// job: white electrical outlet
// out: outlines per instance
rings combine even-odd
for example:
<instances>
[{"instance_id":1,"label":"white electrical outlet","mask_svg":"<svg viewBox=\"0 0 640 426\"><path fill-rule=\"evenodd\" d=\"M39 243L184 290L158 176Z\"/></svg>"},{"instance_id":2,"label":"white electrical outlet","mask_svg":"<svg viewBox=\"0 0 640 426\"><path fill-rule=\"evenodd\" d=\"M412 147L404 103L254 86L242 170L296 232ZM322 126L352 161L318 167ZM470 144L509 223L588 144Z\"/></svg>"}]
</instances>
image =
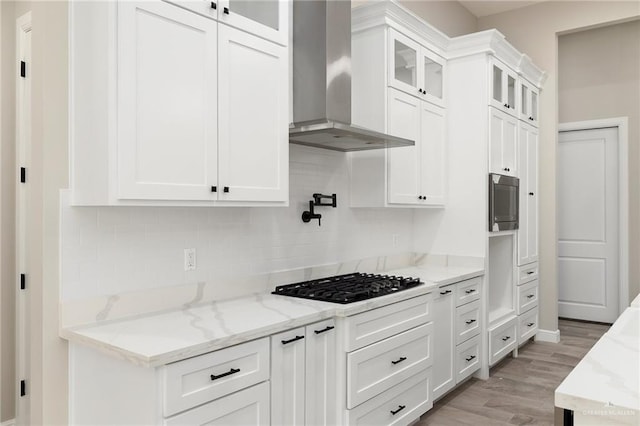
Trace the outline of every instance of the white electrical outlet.
<instances>
[{"instance_id":1,"label":"white electrical outlet","mask_svg":"<svg viewBox=\"0 0 640 426\"><path fill-rule=\"evenodd\" d=\"M184 270L186 271L195 270L196 268L196 250L195 248L192 248L188 249L184 249Z\"/></svg>"}]
</instances>

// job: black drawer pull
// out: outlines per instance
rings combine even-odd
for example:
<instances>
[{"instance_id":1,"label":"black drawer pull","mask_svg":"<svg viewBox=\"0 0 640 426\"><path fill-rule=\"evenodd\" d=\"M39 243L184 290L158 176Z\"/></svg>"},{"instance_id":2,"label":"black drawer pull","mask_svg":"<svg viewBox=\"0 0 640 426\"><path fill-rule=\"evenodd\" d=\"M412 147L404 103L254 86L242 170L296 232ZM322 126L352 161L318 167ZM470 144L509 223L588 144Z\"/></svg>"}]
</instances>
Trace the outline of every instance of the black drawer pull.
<instances>
[{"instance_id":1,"label":"black drawer pull","mask_svg":"<svg viewBox=\"0 0 640 426\"><path fill-rule=\"evenodd\" d=\"M470 289L465 291L466 294L470 294L476 292L476 289Z\"/></svg>"},{"instance_id":2,"label":"black drawer pull","mask_svg":"<svg viewBox=\"0 0 640 426\"><path fill-rule=\"evenodd\" d=\"M217 10L217 4L215 2L211 2L211 8L215 10L216 8Z\"/></svg>"},{"instance_id":3,"label":"black drawer pull","mask_svg":"<svg viewBox=\"0 0 640 426\"><path fill-rule=\"evenodd\" d=\"M217 192L217 186L211 186L211 192L215 192L213 193Z\"/></svg>"},{"instance_id":4,"label":"black drawer pull","mask_svg":"<svg viewBox=\"0 0 640 426\"><path fill-rule=\"evenodd\" d=\"M297 336L293 338L288 340L281 340L282 344L284 345L300 340L304 339L304 336L295 335Z\"/></svg>"},{"instance_id":5,"label":"black drawer pull","mask_svg":"<svg viewBox=\"0 0 640 426\"><path fill-rule=\"evenodd\" d=\"M395 415L401 411L405 408L407 407L404 405L399 405L399 408L396 410L392 410L389 412L393 415Z\"/></svg>"},{"instance_id":6,"label":"black drawer pull","mask_svg":"<svg viewBox=\"0 0 640 426\"><path fill-rule=\"evenodd\" d=\"M440 292L441 295L444 295L449 294L453 291L449 290L447 290L443 292Z\"/></svg>"},{"instance_id":7,"label":"black drawer pull","mask_svg":"<svg viewBox=\"0 0 640 426\"><path fill-rule=\"evenodd\" d=\"M501 339L506 342L508 340L512 337L509 336L506 336Z\"/></svg>"},{"instance_id":8,"label":"black drawer pull","mask_svg":"<svg viewBox=\"0 0 640 426\"><path fill-rule=\"evenodd\" d=\"M230 191L229 187L225 186L223 188L223 192L225 193L229 193Z\"/></svg>"},{"instance_id":9,"label":"black drawer pull","mask_svg":"<svg viewBox=\"0 0 640 426\"><path fill-rule=\"evenodd\" d=\"M536 324L534 323L528 323L527 326L529 327L531 327Z\"/></svg>"},{"instance_id":10,"label":"black drawer pull","mask_svg":"<svg viewBox=\"0 0 640 426\"><path fill-rule=\"evenodd\" d=\"M210 377L212 381L228 376L232 375L241 371L238 369L231 368L229 371L218 375L211 375Z\"/></svg>"},{"instance_id":11,"label":"black drawer pull","mask_svg":"<svg viewBox=\"0 0 640 426\"><path fill-rule=\"evenodd\" d=\"M467 360L465 361L469 362L476 358L477 357L473 355L464 359Z\"/></svg>"},{"instance_id":12,"label":"black drawer pull","mask_svg":"<svg viewBox=\"0 0 640 426\"><path fill-rule=\"evenodd\" d=\"M529 300L530 299L536 296L534 294L530 294L526 296Z\"/></svg>"},{"instance_id":13,"label":"black drawer pull","mask_svg":"<svg viewBox=\"0 0 640 426\"><path fill-rule=\"evenodd\" d=\"M331 330L335 328L334 326L327 326L326 328L319 330L314 330L315 335L316 334L320 334Z\"/></svg>"},{"instance_id":14,"label":"black drawer pull","mask_svg":"<svg viewBox=\"0 0 640 426\"><path fill-rule=\"evenodd\" d=\"M391 361L392 364L395 365L400 363L406 360L408 358L404 357L400 357L399 359L395 361Z\"/></svg>"},{"instance_id":15,"label":"black drawer pull","mask_svg":"<svg viewBox=\"0 0 640 426\"><path fill-rule=\"evenodd\" d=\"M528 270L527 275L531 275L535 273L535 271L529 271Z\"/></svg>"},{"instance_id":16,"label":"black drawer pull","mask_svg":"<svg viewBox=\"0 0 640 426\"><path fill-rule=\"evenodd\" d=\"M229 8L225 7L223 8L223 12L224 14L228 14L230 13Z\"/></svg>"},{"instance_id":17,"label":"black drawer pull","mask_svg":"<svg viewBox=\"0 0 640 426\"><path fill-rule=\"evenodd\" d=\"M477 321L475 319L471 319L464 322L467 324L471 324Z\"/></svg>"}]
</instances>

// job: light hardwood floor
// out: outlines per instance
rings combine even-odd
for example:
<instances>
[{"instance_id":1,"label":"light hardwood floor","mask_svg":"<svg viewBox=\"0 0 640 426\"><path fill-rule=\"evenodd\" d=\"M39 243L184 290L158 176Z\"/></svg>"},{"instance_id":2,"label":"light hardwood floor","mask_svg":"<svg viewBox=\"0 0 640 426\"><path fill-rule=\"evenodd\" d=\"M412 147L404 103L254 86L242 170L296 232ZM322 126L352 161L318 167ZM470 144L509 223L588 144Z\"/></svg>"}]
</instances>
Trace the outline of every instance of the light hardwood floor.
<instances>
[{"instance_id":1,"label":"light hardwood floor","mask_svg":"<svg viewBox=\"0 0 640 426\"><path fill-rule=\"evenodd\" d=\"M532 341L521 347L517 359L509 356L491 369L489 379L485 381L472 378L435 403L433 408L420 419L415 426L439 425L450 426L471 425L475 426L488 425L553 425L555 413L554 406L554 392L556 388L595 343L608 330L609 325L582 322L560 319L559 324L561 339L559 344Z\"/></svg>"}]
</instances>

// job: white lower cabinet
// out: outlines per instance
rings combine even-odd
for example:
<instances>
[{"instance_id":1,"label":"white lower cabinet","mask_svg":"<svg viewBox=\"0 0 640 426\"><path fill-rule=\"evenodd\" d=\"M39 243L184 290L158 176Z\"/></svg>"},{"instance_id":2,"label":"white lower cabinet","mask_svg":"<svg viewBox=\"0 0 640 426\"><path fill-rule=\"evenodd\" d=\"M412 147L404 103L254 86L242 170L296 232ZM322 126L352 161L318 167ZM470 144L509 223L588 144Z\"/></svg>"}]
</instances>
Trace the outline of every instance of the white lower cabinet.
<instances>
[{"instance_id":1,"label":"white lower cabinet","mask_svg":"<svg viewBox=\"0 0 640 426\"><path fill-rule=\"evenodd\" d=\"M271 336L271 425L328 425L335 424L336 417L335 400L336 375L335 366L335 324L333 319L291 330Z\"/></svg>"},{"instance_id":2,"label":"white lower cabinet","mask_svg":"<svg viewBox=\"0 0 640 426\"><path fill-rule=\"evenodd\" d=\"M195 408L186 412L164 420L163 424L167 426L181 426L185 425L198 426L202 425L223 426L244 426L248 425L265 426L270 425L269 410L269 386L267 382L262 383Z\"/></svg>"},{"instance_id":3,"label":"white lower cabinet","mask_svg":"<svg viewBox=\"0 0 640 426\"><path fill-rule=\"evenodd\" d=\"M480 289L482 278L478 277L439 288L434 294L434 347L433 390L433 399L436 400L451 390L458 384L480 368L479 345L479 336L481 328L480 301ZM469 362L462 364L460 358L463 354L467 357L472 356Z\"/></svg>"},{"instance_id":4,"label":"white lower cabinet","mask_svg":"<svg viewBox=\"0 0 640 426\"><path fill-rule=\"evenodd\" d=\"M538 308L536 307L521 315L518 316L518 344L521 344L536 334L539 328L538 322L539 320L538 312Z\"/></svg>"},{"instance_id":5,"label":"white lower cabinet","mask_svg":"<svg viewBox=\"0 0 640 426\"><path fill-rule=\"evenodd\" d=\"M511 351L517 347L517 317L514 316L506 321L495 326L489 330L489 365L494 365Z\"/></svg>"}]
</instances>

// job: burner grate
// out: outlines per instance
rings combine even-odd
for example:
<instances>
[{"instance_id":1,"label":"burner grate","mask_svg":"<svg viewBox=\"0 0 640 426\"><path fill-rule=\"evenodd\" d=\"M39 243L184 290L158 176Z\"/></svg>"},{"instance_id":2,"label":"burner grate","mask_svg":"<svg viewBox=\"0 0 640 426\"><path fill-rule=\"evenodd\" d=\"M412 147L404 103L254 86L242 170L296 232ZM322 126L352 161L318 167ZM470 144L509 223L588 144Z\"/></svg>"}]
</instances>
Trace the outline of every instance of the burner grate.
<instances>
[{"instance_id":1,"label":"burner grate","mask_svg":"<svg viewBox=\"0 0 640 426\"><path fill-rule=\"evenodd\" d=\"M345 304L382 296L411 288L423 283L417 278L372 274L353 273L279 286L271 293L282 295Z\"/></svg>"}]
</instances>

